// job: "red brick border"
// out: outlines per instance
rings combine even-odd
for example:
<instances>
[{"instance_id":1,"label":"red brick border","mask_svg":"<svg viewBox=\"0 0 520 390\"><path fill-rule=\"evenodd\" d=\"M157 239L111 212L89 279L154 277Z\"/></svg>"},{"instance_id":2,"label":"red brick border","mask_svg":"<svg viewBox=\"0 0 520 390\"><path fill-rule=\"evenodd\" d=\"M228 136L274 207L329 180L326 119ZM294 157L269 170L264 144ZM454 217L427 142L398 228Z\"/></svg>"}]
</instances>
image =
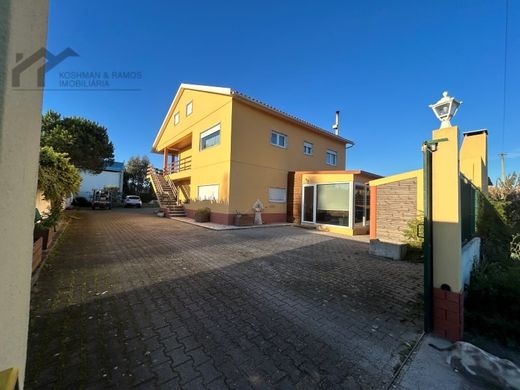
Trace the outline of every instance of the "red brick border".
<instances>
[{"instance_id":1,"label":"red brick border","mask_svg":"<svg viewBox=\"0 0 520 390\"><path fill-rule=\"evenodd\" d=\"M457 293L443 290L439 288L434 288L433 304L434 308L434 333L453 342L457 341L462 339L464 325L463 321L464 317L464 297L463 293Z\"/></svg>"}]
</instances>

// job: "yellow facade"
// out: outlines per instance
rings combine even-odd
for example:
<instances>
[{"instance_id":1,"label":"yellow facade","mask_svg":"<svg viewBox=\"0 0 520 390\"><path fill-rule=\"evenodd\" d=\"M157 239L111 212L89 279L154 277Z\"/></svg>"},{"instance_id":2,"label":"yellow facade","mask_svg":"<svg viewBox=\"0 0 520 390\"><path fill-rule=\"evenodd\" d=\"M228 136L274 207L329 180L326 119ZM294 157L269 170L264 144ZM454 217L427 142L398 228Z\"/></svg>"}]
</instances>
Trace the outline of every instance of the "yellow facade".
<instances>
[{"instance_id":1,"label":"yellow facade","mask_svg":"<svg viewBox=\"0 0 520 390\"><path fill-rule=\"evenodd\" d=\"M268 188L287 188L287 175L288 171L305 170L343 170L345 165L345 142L334 137L327 137L290 122L279 116L271 114L241 100L237 99L233 104L233 118L231 180L231 203L236 210L245 213L250 212L251 206L257 198L261 200L266 208L266 212L276 214L286 214L286 203L270 203L268 197ZM272 130L287 135L288 143L286 148L277 147L271 144L270 139ZM327 148L337 152L338 160L336 166L327 165L325 159ZM307 155L303 153L303 142L309 142L313 144L313 155Z\"/></svg>"},{"instance_id":2,"label":"yellow facade","mask_svg":"<svg viewBox=\"0 0 520 390\"><path fill-rule=\"evenodd\" d=\"M437 149L432 156L432 209L434 269L433 279L435 288L439 288L444 284L450 285L451 291L458 292L462 290L461 253L461 220L460 197L459 162L458 135L458 127L449 127L433 131L433 139L438 140L446 137L447 141L439 143Z\"/></svg>"},{"instance_id":3,"label":"yellow facade","mask_svg":"<svg viewBox=\"0 0 520 390\"><path fill-rule=\"evenodd\" d=\"M460 151L460 170L471 182L485 193L488 191L488 180L487 167L488 163L487 148L487 130L481 130L473 132L464 133L462 145Z\"/></svg>"},{"instance_id":4,"label":"yellow facade","mask_svg":"<svg viewBox=\"0 0 520 390\"><path fill-rule=\"evenodd\" d=\"M179 188L180 200L190 200L185 205L188 214L201 207L210 207L218 222L230 222L232 217L237 211L244 214L252 213L251 205L259 198L265 206L264 215L267 222L271 218L282 221L287 210L286 202L269 201L269 189L287 189L287 175L290 170L342 170L345 166L345 147L349 141L282 113L226 88L196 86L183 84L177 93L153 145L153 152L163 153L167 150L167 166L176 158L182 168L168 176ZM201 149L201 133L220 123L220 140L217 145ZM211 201L198 199L199 186L218 185L218 199ZM285 149L270 143L272 130L285 135L287 143ZM337 163L334 167L326 164L326 149L336 151ZM313 155L306 155L303 151L304 141L313 144ZM187 115L187 104L193 105L191 114ZM187 160L190 164L182 165Z\"/></svg>"}]
</instances>

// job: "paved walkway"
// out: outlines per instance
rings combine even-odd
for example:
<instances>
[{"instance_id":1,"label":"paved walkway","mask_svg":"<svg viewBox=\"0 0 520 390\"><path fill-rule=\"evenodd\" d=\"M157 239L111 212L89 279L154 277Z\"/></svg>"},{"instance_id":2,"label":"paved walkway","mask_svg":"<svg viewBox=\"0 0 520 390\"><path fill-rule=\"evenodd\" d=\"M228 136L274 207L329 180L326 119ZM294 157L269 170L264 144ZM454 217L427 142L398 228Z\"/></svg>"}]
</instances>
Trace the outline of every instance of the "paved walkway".
<instances>
[{"instance_id":1,"label":"paved walkway","mask_svg":"<svg viewBox=\"0 0 520 390\"><path fill-rule=\"evenodd\" d=\"M82 211L71 223L42 272L33 292L26 388L158 388L216 389L235 388L303 388L384 388L390 381L408 343L416 339L422 323L418 296L422 288L422 265L377 259L368 255L366 243L320 234L296 227L223 231L213 231L155 216L148 210Z\"/></svg>"}]
</instances>

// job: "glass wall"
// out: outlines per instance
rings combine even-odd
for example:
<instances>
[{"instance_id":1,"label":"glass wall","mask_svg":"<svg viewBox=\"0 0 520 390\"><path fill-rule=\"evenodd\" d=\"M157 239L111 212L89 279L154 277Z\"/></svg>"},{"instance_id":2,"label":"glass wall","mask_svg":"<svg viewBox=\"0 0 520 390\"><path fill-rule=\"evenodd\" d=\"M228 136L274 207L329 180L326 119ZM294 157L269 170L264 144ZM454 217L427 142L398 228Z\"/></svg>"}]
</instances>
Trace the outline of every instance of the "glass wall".
<instances>
[{"instance_id":1,"label":"glass wall","mask_svg":"<svg viewBox=\"0 0 520 390\"><path fill-rule=\"evenodd\" d=\"M354 226L366 226L369 224L370 210L370 201L369 186L362 184L355 184L354 201Z\"/></svg>"},{"instance_id":2,"label":"glass wall","mask_svg":"<svg viewBox=\"0 0 520 390\"><path fill-rule=\"evenodd\" d=\"M338 183L336 184L316 184L316 223L344 226L349 226L350 200L350 183Z\"/></svg>"}]
</instances>

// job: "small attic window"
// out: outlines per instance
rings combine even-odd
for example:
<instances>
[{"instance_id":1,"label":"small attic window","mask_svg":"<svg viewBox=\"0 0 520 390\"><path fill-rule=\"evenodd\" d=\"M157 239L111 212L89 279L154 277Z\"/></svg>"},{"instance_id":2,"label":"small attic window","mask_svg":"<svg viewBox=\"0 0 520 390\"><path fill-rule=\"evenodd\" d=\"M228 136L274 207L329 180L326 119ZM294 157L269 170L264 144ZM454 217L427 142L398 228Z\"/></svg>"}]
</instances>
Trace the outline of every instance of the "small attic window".
<instances>
[{"instance_id":1,"label":"small attic window","mask_svg":"<svg viewBox=\"0 0 520 390\"><path fill-rule=\"evenodd\" d=\"M191 100L190 102L186 104L186 116L188 116L192 114L193 110L193 103Z\"/></svg>"},{"instance_id":2,"label":"small attic window","mask_svg":"<svg viewBox=\"0 0 520 390\"><path fill-rule=\"evenodd\" d=\"M174 115L174 125L175 125L179 124L180 120L180 113L178 112L177 111Z\"/></svg>"}]
</instances>

